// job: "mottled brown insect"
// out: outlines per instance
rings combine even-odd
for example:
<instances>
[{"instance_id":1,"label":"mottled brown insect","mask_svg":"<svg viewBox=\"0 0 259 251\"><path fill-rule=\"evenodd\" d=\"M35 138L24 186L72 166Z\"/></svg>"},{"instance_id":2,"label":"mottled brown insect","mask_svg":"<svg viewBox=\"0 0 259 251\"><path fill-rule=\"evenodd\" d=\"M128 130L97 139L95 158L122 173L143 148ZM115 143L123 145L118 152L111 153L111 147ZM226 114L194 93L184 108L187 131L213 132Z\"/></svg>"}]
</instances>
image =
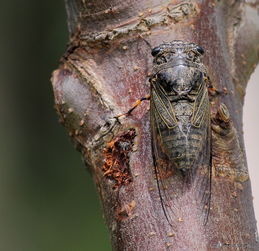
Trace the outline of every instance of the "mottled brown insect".
<instances>
[{"instance_id":1,"label":"mottled brown insect","mask_svg":"<svg viewBox=\"0 0 259 251\"><path fill-rule=\"evenodd\" d=\"M149 80L151 87L151 95L141 99L126 113L116 116L117 118L123 115L130 115L133 110L144 100L150 99L151 105L150 109L152 142L152 151L159 194L164 213L170 225L172 221L171 214L176 210L169 206L168 200L171 200L171 196L168 191L179 189L179 185L182 186L182 196L191 189L195 191L195 198L190 198L197 202L197 207L200 207L203 215L204 223L207 223L210 206L211 190L211 141L210 106L208 93L209 81L206 68L201 61L204 51L201 47L194 43L176 40L169 43L164 43L156 47L152 51L152 56L154 57L152 74ZM198 175L200 179L195 179ZM171 186L172 189L166 189Z\"/></svg>"},{"instance_id":2,"label":"mottled brown insect","mask_svg":"<svg viewBox=\"0 0 259 251\"><path fill-rule=\"evenodd\" d=\"M208 78L206 68L201 61L204 50L196 44L177 40L169 43L162 44L152 50L153 62L153 73L150 78L151 90L151 117L152 139L153 157L163 209L166 215L166 207L164 202L166 198L161 192L161 186L163 186L164 172L172 172L179 176L190 185L194 183L196 172L199 167L205 167L207 170L205 178L204 194L208 194L203 205L207 208L207 215L208 215L210 195L211 177L210 128L210 109L207 85Z\"/></svg>"}]
</instances>

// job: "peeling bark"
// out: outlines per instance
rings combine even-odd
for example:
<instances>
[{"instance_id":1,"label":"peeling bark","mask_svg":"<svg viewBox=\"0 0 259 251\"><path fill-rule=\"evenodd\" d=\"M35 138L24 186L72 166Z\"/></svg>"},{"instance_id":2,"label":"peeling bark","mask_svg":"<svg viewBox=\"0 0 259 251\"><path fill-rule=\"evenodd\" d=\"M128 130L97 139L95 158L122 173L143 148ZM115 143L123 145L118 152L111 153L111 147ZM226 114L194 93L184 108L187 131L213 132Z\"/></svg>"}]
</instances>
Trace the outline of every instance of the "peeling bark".
<instances>
[{"instance_id":1,"label":"peeling bark","mask_svg":"<svg viewBox=\"0 0 259 251\"><path fill-rule=\"evenodd\" d=\"M52 79L56 106L61 121L67 129L90 170L100 195L107 224L111 234L113 250L259 250L259 246L242 133L242 109L247 82L259 59L259 34L258 1L197 1L158 1L140 1L118 0L102 1L66 0L70 38L70 43L58 70L54 71ZM149 110L149 102L145 102L135 110L132 115L118 121L112 117L127 111L137 99L149 93L148 77L152 66L152 59L147 41L154 47L165 41L169 42L176 39L194 42L206 49L204 60L207 66L213 87L211 100L213 172L212 183L212 198L209 220L206 226L199 223L193 201L189 197L181 202L181 206L176 212L179 216L172 228L167 222L163 213L154 175L151 148ZM167 203L174 204L174 198Z\"/></svg>"}]
</instances>

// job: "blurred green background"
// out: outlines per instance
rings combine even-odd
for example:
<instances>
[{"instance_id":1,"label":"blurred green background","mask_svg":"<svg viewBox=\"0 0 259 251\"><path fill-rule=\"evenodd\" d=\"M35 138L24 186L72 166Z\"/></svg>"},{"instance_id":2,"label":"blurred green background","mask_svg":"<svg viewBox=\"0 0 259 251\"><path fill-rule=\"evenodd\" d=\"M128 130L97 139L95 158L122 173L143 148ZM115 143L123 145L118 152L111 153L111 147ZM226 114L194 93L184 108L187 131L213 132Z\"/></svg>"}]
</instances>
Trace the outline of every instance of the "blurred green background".
<instances>
[{"instance_id":1,"label":"blurred green background","mask_svg":"<svg viewBox=\"0 0 259 251\"><path fill-rule=\"evenodd\" d=\"M1 29L0 48L1 56L0 79L0 104L1 120L0 127L1 131L0 150L1 154L0 183L0 212L1 216L0 235L0 251L70 251L93 250L102 251L111 250L107 231L105 226L96 192L89 173L85 170L79 153L75 151L63 127L58 124L56 114L53 108L53 98L50 80L51 72L58 67L58 62L65 49L68 38L64 0L49 1L15 0L13 1L2 1L0 8L0 25Z\"/></svg>"}]
</instances>

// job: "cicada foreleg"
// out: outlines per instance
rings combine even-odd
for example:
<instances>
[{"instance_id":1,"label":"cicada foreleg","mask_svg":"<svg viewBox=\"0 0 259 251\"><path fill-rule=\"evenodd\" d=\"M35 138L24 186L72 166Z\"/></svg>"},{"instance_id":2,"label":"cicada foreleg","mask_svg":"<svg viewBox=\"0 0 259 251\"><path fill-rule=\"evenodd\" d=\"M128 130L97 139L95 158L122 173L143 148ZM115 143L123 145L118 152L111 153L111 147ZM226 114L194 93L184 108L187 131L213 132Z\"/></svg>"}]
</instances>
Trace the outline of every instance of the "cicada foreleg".
<instances>
[{"instance_id":1,"label":"cicada foreleg","mask_svg":"<svg viewBox=\"0 0 259 251\"><path fill-rule=\"evenodd\" d=\"M204 78L204 80L208 89L209 96L211 97L215 97L219 95L224 95L228 94L228 92L227 88L223 88L222 90L217 89L212 83L209 77L210 76L205 75Z\"/></svg>"},{"instance_id":2,"label":"cicada foreleg","mask_svg":"<svg viewBox=\"0 0 259 251\"><path fill-rule=\"evenodd\" d=\"M124 117L131 115L131 114L136 108L138 106L143 102L141 101L150 100L150 95L148 95L136 101L134 105L126 112L113 117L106 121L104 125L101 127L100 132L97 138L96 137L96 141L100 141L101 139L102 138L111 133L113 136L113 131L117 128L115 127L121 124L121 123L119 119L121 117L126 116Z\"/></svg>"},{"instance_id":3,"label":"cicada foreleg","mask_svg":"<svg viewBox=\"0 0 259 251\"><path fill-rule=\"evenodd\" d=\"M150 95L146 95L148 96L142 97L142 98L137 100L133 106L125 113L120 114L116 116L114 116L115 119L119 119L121 117L126 116L124 117L130 116L133 111L144 101L146 100L150 100Z\"/></svg>"}]
</instances>

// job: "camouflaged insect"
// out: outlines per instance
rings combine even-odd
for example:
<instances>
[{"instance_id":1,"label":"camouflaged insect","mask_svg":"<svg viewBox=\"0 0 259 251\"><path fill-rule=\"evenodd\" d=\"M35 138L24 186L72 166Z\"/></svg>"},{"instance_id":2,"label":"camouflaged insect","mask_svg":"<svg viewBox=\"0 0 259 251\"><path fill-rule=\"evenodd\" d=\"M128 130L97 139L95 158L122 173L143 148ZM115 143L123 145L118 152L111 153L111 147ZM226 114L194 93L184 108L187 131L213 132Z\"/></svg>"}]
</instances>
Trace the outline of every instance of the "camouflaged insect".
<instances>
[{"instance_id":1,"label":"camouflaged insect","mask_svg":"<svg viewBox=\"0 0 259 251\"><path fill-rule=\"evenodd\" d=\"M160 186L163 179L162 169L171 171L179 175L192 183L195 178L195 173L199 167L204 166L207 168L206 185L204 192L210 190L211 179L210 126L210 106L207 85L207 73L206 68L201 61L204 50L196 44L177 40L169 43L164 43L153 49L151 54L154 58L153 65L153 72L150 78L151 90L151 113L152 143L154 163ZM209 199L207 198L207 205Z\"/></svg>"}]
</instances>

